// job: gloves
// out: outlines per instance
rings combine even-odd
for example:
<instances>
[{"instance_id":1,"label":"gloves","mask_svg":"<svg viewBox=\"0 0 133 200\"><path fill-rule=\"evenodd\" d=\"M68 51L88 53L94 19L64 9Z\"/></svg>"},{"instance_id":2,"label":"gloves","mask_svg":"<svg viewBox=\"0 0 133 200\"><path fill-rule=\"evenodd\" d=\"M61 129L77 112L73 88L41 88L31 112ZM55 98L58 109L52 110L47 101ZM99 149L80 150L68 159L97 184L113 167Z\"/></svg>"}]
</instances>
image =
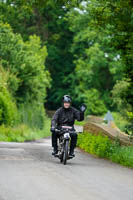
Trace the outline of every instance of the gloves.
<instances>
[{"instance_id":1,"label":"gloves","mask_svg":"<svg viewBox=\"0 0 133 200\"><path fill-rule=\"evenodd\" d=\"M85 112L86 108L86 105L84 104L82 104L80 108L81 113L82 112Z\"/></svg>"},{"instance_id":2,"label":"gloves","mask_svg":"<svg viewBox=\"0 0 133 200\"><path fill-rule=\"evenodd\" d=\"M53 132L55 131L55 127L51 127L50 131Z\"/></svg>"}]
</instances>

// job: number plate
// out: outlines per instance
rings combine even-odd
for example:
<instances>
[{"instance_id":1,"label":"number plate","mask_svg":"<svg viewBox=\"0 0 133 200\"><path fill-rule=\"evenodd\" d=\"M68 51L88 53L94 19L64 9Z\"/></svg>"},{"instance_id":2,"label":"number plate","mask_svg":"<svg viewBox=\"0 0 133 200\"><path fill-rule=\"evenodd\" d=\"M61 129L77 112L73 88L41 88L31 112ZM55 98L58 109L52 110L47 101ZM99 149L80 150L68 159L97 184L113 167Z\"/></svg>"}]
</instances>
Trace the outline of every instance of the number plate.
<instances>
[{"instance_id":1,"label":"number plate","mask_svg":"<svg viewBox=\"0 0 133 200\"><path fill-rule=\"evenodd\" d=\"M64 136L64 138L69 138L70 136L70 134L69 133L65 133Z\"/></svg>"}]
</instances>

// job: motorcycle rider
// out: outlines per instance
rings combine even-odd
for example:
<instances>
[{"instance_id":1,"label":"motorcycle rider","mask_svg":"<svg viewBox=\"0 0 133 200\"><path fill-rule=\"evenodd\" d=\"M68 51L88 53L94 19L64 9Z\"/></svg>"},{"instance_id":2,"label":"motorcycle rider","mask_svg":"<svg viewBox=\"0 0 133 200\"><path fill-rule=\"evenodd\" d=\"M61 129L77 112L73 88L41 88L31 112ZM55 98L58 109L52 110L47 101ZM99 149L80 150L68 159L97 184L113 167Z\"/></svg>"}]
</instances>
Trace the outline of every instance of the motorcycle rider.
<instances>
[{"instance_id":1,"label":"motorcycle rider","mask_svg":"<svg viewBox=\"0 0 133 200\"><path fill-rule=\"evenodd\" d=\"M71 126L75 131L74 126L75 119L76 120L80 121L84 120L84 113L86 109L86 106L84 104L80 107L80 111L75 108L71 106L72 100L70 96L68 95L64 95L62 99L62 107L59 108L55 113L52 118L51 125L52 139L52 143L53 151L52 155L54 155L58 154L57 138L59 137L58 133L55 130L56 128L59 129L62 127L60 126ZM72 134L70 134L71 138L70 150L69 155L73 157L74 157L74 150L76 146L77 142L77 135L76 131Z\"/></svg>"}]
</instances>

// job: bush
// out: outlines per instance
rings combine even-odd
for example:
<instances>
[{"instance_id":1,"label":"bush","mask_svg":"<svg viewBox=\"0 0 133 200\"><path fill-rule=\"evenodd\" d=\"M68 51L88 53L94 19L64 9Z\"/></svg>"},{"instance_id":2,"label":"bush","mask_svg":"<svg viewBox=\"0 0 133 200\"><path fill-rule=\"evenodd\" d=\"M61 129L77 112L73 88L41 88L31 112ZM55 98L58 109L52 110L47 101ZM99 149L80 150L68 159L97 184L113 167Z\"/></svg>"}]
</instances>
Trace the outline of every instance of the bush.
<instances>
[{"instance_id":1,"label":"bush","mask_svg":"<svg viewBox=\"0 0 133 200\"><path fill-rule=\"evenodd\" d=\"M121 115L121 113L116 112L112 112L112 113L114 120L115 123L120 130L124 132L125 131L125 127L128 122L126 118Z\"/></svg>"},{"instance_id":2,"label":"bush","mask_svg":"<svg viewBox=\"0 0 133 200\"><path fill-rule=\"evenodd\" d=\"M9 92L7 86L7 75L6 71L1 67L3 66L0 66L0 125L2 124L11 125L11 126L15 124L17 120L18 116L17 114L17 110L15 102L14 102L12 97Z\"/></svg>"},{"instance_id":3,"label":"bush","mask_svg":"<svg viewBox=\"0 0 133 200\"><path fill-rule=\"evenodd\" d=\"M47 89L50 85L50 76L49 72L45 69L45 60L47 56L47 51L46 46L42 46L41 42L39 37L35 35L30 36L28 41L24 42L21 36L21 35L13 33L13 31L9 24L5 24L0 22L0 50L1 62L4 69L9 72L8 83L8 87L10 90L10 92L16 100L17 104L27 102L44 102L46 97Z\"/></svg>"},{"instance_id":4,"label":"bush","mask_svg":"<svg viewBox=\"0 0 133 200\"><path fill-rule=\"evenodd\" d=\"M133 167L133 147L128 147L122 146L120 147L114 147L114 151L113 151L112 155L110 155L109 159L114 162L118 163L124 166Z\"/></svg>"},{"instance_id":5,"label":"bush","mask_svg":"<svg viewBox=\"0 0 133 200\"><path fill-rule=\"evenodd\" d=\"M127 90L130 84L128 84L130 83L124 80L120 80L122 81L117 81L112 91L113 98L113 102L116 106L118 111L120 111L123 116L125 116L127 111L127 110L131 110L131 106L128 103L126 97Z\"/></svg>"},{"instance_id":6,"label":"bush","mask_svg":"<svg viewBox=\"0 0 133 200\"><path fill-rule=\"evenodd\" d=\"M10 125L14 125L16 123L17 117L17 109L15 103L13 103L13 102L10 95L9 94L7 90L0 92L0 125L3 124Z\"/></svg>"},{"instance_id":7,"label":"bush","mask_svg":"<svg viewBox=\"0 0 133 200\"><path fill-rule=\"evenodd\" d=\"M47 89L50 85L50 76L49 72L45 68L45 62L47 55L47 51L46 46L43 46L39 37L35 35L30 36L28 41L24 42L21 35L13 33L13 31L10 25L0 22L0 57L1 61L0 70L0 131L0 136L1 140L12 141L22 141L31 139L38 138L38 135L43 136L44 135L45 121L46 120L44 107L43 105L45 102L47 91Z\"/></svg>"},{"instance_id":8,"label":"bush","mask_svg":"<svg viewBox=\"0 0 133 200\"><path fill-rule=\"evenodd\" d=\"M25 125L21 125L13 128L14 127L9 127L8 125L8 127L4 125L3 125L1 126L0 127L0 141L6 141L13 142L11 141L18 142L24 142L28 136L29 138L31 134L31 130Z\"/></svg>"},{"instance_id":9,"label":"bush","mask_svg":"<svg viewBox=\"0 0 133 200\"><path fill-rule=\"evenodd\" d=\"M93 88L94 89L91 89L85 92L85 103L87 106L87 108L86 113L88 114L101 115L107 112L106 106L105 106L104 102L100 96L100 95L99 91Z\"/></svg>"},{"instance_id":10,"label":"bush","mask_svg":"<svg viewBox=\"0 0 133 200\"><path fill-rule=\"evenodd\" d=\"M78 138L78 142L77 144L80 148L85 150L87 152L98 156L102 158L107 158L112 161L120 164L124 166L132 167L133 169L133 147L131 146L128 147L124 146L120 146L119 142L117 141L113 142L107 137L105 137L101 135L96 136L89 133L82 133L84 134L80 134Z\"/></svg>"},{"instance_id":11,"label":"bush","mask_svg":"<svg viewBox=\"0 0 133 200\"><path fill-rule=\"evenodd\" d=\"M101 135L96 136L88 133L83 133L85 134L80 134L78 138L78 146L85 150L85 151L89 153L94 154L100 157L108 157L109 154L111 150L111 143L108 137L104 137Z\"/></svg>"},{"instance_id":12,"label":"bush","mask_svg":"<svg viewBox=\"0 0 133 200\"><path fill-rule=\"evenodd\" d=\"M34 128L34 129L29 128L27 125L22 124L15 127L13 127L2 125L0 127L0 141L13 142L19 142L30 141L42 138L49 136L50 136L50 121L47 117L45 120L45 128L43 130L39 130Z\"/></svg>"},{"instance_id":13,"label":"bush","mask_svg":"<svg viewBox=\"0 0 133 200\"><path fill-rule=\"evenodd\" d=\"M132 140L133 138L133 112L127 112L128 120L128 122L125 127L125 132L129 135Z\"/></svg>"},{"instance_id":14,"label":"bush","mask_svg":"<svg viewBox=\"0 0 133 200\"><path fill-rule=\"evenodd\" d=\"M37 104L33 103L35 104L21 104L19 108L20 122L20 123L25 124L29 126L31 128L43 129L44 127L45 118L46 118L45 112L43 104L39 104L35 103Z\"/></svg>"}]
</instances>

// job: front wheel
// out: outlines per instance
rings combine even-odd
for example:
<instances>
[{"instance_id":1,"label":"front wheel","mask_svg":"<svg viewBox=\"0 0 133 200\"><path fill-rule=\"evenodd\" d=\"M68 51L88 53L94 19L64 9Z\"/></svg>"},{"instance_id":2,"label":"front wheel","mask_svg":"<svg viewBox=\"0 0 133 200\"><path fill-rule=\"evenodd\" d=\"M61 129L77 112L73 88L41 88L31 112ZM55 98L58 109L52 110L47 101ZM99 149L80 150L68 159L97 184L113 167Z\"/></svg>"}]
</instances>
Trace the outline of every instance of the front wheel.
<instances>
[{"instance_id":1,"label":"front wheel","mask_svg":"<svg viewBox=\"0 0 133 200\"><path fill-rule=\"evenodd\" d=\"M64 165L66 165L68 157L69 144L69 140L66 140L64 147L64 157L63 161Z\"/></svg>"},{"instance_id":2,"label":"front wheel","mask_svg":"<svg viewBox=\"0 0 133 200\"><path fill-rule=\"evenodd\" d=\"M63 151L60 155L60 161L62 164L63 161L64 153Z\"/></svg>"}]
</instances>

